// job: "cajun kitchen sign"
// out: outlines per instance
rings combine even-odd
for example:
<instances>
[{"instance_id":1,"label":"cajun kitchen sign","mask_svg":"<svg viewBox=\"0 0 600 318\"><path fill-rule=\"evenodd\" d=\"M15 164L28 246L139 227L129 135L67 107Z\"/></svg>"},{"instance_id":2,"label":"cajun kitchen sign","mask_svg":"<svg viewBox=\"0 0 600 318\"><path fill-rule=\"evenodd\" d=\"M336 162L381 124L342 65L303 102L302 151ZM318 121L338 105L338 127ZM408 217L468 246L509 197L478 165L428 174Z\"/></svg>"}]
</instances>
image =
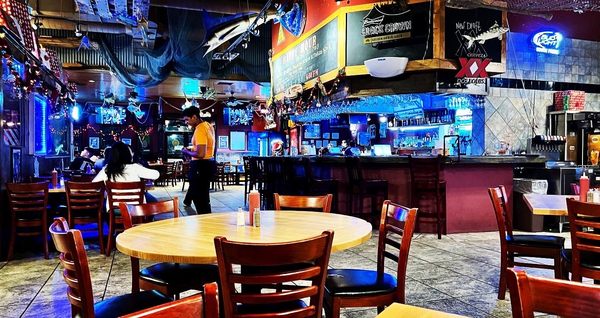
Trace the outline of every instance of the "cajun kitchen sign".
<instances>
[{"instance_id":1,"label":"cajun kitchen sign","mask_svg":"<svg viewBox=\"0 0 600 318\"><path fill-rule=\"evenodd\" d=\"M373 45L405 39L411 38L413 30L412 12L407 6L394 3L390 4L376 4L364 18L361 31L363 38L363 43Z\"/></svg>"}]
</instances>

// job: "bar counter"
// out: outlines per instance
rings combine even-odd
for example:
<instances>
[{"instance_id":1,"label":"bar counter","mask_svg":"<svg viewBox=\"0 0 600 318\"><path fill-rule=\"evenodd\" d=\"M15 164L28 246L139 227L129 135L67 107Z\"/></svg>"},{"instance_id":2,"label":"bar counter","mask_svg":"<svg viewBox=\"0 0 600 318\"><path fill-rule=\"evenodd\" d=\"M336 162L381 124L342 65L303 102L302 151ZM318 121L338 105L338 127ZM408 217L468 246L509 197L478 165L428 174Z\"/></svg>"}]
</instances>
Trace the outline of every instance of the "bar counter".
<instances>
[{"instance_id":1,"label":"bar counter","mask_svg":"<svg viewBox=\"0 0 600 318\"><path fill-rule=\"evenodd\" d=\"M457 233L491 231L497 230L497 225L487 189L494 186L505 185L509 198L508 207L512 212L512 200L513 166L544 166L545 158L518 156L468 156L466 157L446 157L443 166L443 177L446 181L446 219L447 233ZM394 156L380 157L360 156L364 179L378 179L387 180L389 184L388 199L404 205L410 205L410 174L407 156ZM338 194L338 210L341 214L348 210L346 206L346 191L348 179L344 156L310 157L316 175L325 178L331 178L339 181ZM365 200L365 211L370 209L369 200ZM422 226L421 231L428 232L428 228Z\"/></svg>"}]
</instances>

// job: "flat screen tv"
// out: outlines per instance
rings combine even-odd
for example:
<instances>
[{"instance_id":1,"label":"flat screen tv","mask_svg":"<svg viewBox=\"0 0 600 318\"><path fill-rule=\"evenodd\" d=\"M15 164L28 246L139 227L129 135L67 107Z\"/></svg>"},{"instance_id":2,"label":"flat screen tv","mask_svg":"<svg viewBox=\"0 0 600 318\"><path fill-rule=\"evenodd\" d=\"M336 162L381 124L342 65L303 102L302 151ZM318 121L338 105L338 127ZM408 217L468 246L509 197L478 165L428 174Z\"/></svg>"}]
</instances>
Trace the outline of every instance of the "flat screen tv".
<instances>
[{"instance_id":1,"label":"flat screen tv","mask_svg":"<svg viewBox=\"0 0 600 318\"><path fill-rule=\"evenodd\" d=\"M304 125L304 138L307 139L320 139L321 137L320 124L307 124L309 125Z\"/></svg>"},{"instance_id":2,"label":"flat screen tv","mask_svg":"<svg viewBox=\"0 0 600 318\"><path fill-rule=\"evenodd\" d=\"M97 114L96 117L96 123L101 124L115 124L120 125L126 123L126 111L124 107L116 106L107 107L99 106L96 110Z\"/></svg>"},{"instance_id":3,"label":"flat screen tv","mask_svg":"<svg viewBox=\"0 0 600 318\"><path fill-rule=\"evenodd\" d=\"M252 111L246 108L241 108L225 107L223 115L224 115L224 125L231 126L248 125L252 125Z\"/></svg>"}]
</instances>

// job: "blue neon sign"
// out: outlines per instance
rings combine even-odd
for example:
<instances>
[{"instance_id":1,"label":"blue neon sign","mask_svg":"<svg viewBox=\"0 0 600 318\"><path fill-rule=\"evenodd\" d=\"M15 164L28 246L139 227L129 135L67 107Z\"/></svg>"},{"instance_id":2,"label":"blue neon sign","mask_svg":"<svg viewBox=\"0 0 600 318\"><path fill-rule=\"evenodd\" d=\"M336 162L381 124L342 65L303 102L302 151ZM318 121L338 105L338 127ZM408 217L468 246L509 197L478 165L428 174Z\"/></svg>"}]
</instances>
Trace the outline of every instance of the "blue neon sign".
<instances>
[{"instance_id":1,"label":"blue neon sign","mask_svg":"<svg viewBox=\"0 0 600 318\"><path fill-rule=\"evenodd\" d=\"M558 32L554 31L542 31L537 33L532 37L531 41L535 47L536 52L544 53L556 55L560 54L561 43L564 38L562 34Z\"/></svg>"}]
</instances>

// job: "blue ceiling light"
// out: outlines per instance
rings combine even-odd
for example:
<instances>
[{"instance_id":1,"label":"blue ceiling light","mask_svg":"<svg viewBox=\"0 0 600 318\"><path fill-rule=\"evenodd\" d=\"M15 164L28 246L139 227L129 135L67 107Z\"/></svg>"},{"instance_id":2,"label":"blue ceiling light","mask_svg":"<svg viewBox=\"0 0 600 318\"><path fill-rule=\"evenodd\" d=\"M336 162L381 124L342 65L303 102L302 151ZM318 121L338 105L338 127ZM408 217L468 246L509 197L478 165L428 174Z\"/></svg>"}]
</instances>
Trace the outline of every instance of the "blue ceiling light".
<instances>
[{"instance_id":1,"label":"blue ceiling light","mask_svg":"<svg viewBox=\"0 0 600 318\"><path fill-rule=\"evenodd\" d=\"M81 108L79 104L74 104L71 110L71 117L73 121L77 122L80 120L81 116Z\"/></svg>"}]
</instances>

